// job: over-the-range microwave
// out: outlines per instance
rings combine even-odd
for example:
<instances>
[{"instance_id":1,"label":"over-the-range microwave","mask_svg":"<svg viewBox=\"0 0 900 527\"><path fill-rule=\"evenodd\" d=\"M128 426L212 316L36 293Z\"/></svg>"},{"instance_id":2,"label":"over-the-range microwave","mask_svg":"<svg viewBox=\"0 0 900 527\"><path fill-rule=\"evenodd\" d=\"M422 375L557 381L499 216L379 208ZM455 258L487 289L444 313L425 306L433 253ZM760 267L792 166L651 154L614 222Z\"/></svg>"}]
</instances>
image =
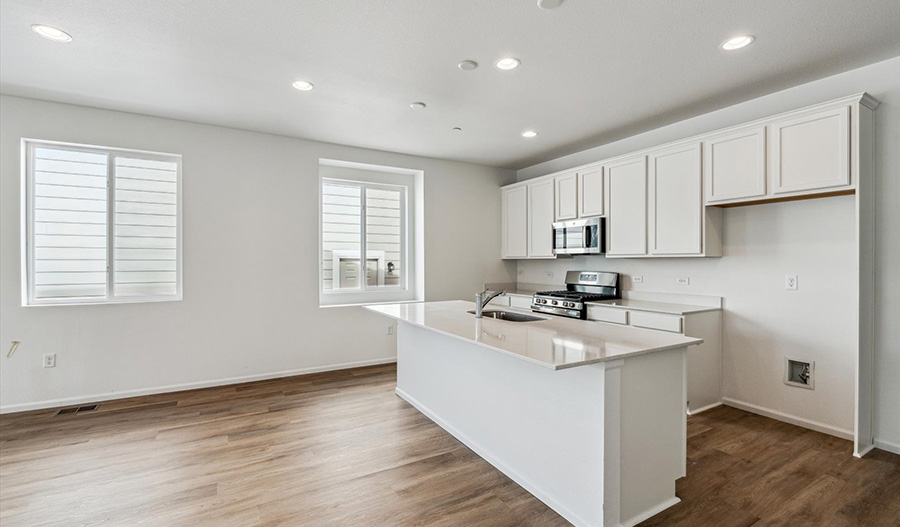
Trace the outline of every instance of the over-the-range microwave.
<instances>
[{"instance_id":1,"label":"over-the-range microwave","mask_svg":"<svg viewBox=\"0 0 900 527\"><path fill-rule=\"evenodd\" d=\"M554 233L553 246L553 254L562 255L605 254L605 218L593 217L567 221L552 223Z\"/></svg>"}]
</instances>

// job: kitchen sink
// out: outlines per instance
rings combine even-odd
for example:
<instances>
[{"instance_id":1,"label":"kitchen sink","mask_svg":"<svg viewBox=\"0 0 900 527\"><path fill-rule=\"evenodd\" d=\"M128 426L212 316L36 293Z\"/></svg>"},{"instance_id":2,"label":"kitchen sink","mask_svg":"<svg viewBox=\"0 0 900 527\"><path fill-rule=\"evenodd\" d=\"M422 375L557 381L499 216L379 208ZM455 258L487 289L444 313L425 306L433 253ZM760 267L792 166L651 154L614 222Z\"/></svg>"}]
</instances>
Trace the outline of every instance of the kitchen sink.
<instances>
[{"instance_id":1,"label":"kitchen sink","mask_svg":"<svg viewBox=\"0 0 900 527\"><path fill-rule=\"evenodd\" d=\"M533 316L526 314L508 311L490 310L484 310L481 315L485 318L490 318L514 322L528 322L546 320L545 318ZM468 314L475 314L475 310L468 310Z\"/></svg>"}]
</instances>

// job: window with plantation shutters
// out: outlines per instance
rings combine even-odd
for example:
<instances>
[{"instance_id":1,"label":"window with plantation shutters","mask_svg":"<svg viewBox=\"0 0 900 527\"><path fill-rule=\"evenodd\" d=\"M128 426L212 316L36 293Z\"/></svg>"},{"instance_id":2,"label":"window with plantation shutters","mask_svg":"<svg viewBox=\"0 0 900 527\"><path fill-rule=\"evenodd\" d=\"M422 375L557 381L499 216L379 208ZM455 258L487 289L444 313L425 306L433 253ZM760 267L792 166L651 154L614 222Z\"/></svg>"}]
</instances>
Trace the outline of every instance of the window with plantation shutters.
<instances>
[{"instance_id":1,"label":"window with plantation shutters","mask_svg":"<svg viewBox=\"0 0 900 527\"><path fill-rule=\"evenodd\" d=\"M408 300L416 298L409 263L410 244L409 223L412 207L410 196L415 179L412 175L351 168L344 163L322 167L321 187L320 222L320 301L321 305L337 305Z\"/></svg>"},{"instance_id":2,"label":"window with plantation shutters","mask_svg":"<svg viewBox=\"0 0 900 527\"><path fill-rule=\"evenodd\" d=\"M180 184L181 156L26 140L24 144L25 239L23 303L27 305L100 303L175 300L181 299Z\"/></svg>"}]
</instances>

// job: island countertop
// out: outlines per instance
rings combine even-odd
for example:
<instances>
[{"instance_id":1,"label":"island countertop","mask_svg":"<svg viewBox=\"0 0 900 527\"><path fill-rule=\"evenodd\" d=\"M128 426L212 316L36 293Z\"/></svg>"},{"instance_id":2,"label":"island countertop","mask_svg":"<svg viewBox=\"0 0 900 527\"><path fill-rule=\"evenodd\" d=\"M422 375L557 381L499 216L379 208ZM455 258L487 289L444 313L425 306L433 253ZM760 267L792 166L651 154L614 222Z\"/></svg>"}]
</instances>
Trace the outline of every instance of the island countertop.
<instances>
[{"instance_id":1,"label":"island countertop","mask_svg":"<svg viewBox=\"0 0 900 527\"><path fill-rule=\"evenodd\" d=\"M514 322L487 318L477 319L466 311L475 309L474 303L463 301L442 301L376 305L364 306L367 310L492 350L556 370L621 359L636 355L678 348L703 343L702 339L692 338L678 334L619 325L532 313L542 320L529 322ZM485 310L496 310L489 305ZM516 309L503 308L512 311Z\"/></svg>"}]
</instances>

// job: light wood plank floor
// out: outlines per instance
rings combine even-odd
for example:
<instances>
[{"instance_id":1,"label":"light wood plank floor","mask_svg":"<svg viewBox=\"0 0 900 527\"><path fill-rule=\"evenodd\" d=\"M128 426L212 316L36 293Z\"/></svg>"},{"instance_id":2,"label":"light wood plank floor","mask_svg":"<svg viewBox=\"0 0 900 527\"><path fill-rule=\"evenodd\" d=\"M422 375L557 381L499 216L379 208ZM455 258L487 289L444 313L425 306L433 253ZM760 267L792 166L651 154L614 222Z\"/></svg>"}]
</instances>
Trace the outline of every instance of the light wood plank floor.
<instances>
[{"instance_id":1,"label":"light wood plank floor","mask_svg":"<svg viewBox=\"0 0 900 527\"><path fill-rule=\"evenodd\" d=\"M569 524L393 394L396 378L394 366L381 366L102 403L95 412L55 416L54 410L0 416L0 525L6 526L430 526L451 527L564 526ZM677 486L682 503L645 522L644 526L835 526L900 526L900 456L877 452L860 461L850 457L850 443L729 408L720 408L689 419L689 474Z\"/></svg>"}]
</instances>

